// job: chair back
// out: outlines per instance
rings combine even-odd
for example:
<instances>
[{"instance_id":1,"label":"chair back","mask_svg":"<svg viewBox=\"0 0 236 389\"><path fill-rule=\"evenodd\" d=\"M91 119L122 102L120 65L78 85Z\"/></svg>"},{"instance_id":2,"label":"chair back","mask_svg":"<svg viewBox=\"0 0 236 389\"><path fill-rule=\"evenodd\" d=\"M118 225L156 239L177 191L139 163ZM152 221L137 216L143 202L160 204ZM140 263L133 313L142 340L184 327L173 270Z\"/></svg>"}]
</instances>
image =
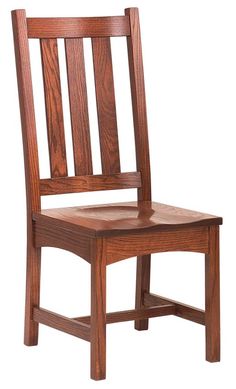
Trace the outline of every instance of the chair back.
<instances>
[{"instance_id":1,"label":"chair back","mask_svg":"<svg viewBox=\"0 0 236 389\"><path fill-rule=\"evenodd\" d=\"M115 189L138 188L138 201L151 201L150 167L143 68L138 8L128 8L123 16L70 18L27 18L24 10L14 10L12 14L18 84L23 138L27 194L29 209L35 211L40 210L40 197L44 195L58 194ZM121 37L127 37L129 67L135 140L137 171L133 172L121 172L116 109L112 62L111 41L110 37ZM34 104L29 49L29 39L38 39L40 43L44 89L48 145L50 165L50 178L40 178ZM91 38L100 145L102 174L93 174L86 79L84 55L83 38ZM58 42L60 38L64 40L66 61L74 163L74 176L68 176L62 97L58 50Z\"/></svg>"}]
</instances>

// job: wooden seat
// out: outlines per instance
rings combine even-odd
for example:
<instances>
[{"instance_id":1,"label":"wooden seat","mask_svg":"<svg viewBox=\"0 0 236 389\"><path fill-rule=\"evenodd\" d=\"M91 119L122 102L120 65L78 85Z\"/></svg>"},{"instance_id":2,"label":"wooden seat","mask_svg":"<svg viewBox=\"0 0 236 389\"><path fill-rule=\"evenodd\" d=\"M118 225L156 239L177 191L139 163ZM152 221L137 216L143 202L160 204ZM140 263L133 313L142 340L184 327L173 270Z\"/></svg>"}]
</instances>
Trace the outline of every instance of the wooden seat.
<instances>
[{"instance_id":1,"label":"wooden seat","mask_svg":"<svg viewBox=\"0 0 236 389\"><path fill-rule=\"evenodd\" d=\"M99 205L78 207L71 207L43 210L39 213L33 213L33 219L36 223L36 226L41 223L43 224L48 221L48 218L60 221L60 224L65 226L65 228L77 228L83 233L92 236L106 236L115 235L123 233L129 233L154 231L166 229L174 229L177 227L188 227L218 225L222 223L222 219L218 217L211 215L167 205L153 202L124 202L120 203Z\"/></svg>"},{"instance_id":2,"label":"wooden seat","mask_svg":"<svg viewBox=\"0 0 236 389\"><path fill-rule=\"evenodd\" d=\"M223 220L219 217L153 202L151 198L151 185L146 108L138 8L128 8L123 16L71 18L27 18L24 10L12 11L13 26L25 165L27 204L27 268L24 343L29 346L37 345L39 323L55 328L90 342L91 346L91 378L98 380L106 378L106 325L110 323L133 320L138 331L147 330L149 318L166 315L175 315L205 326L206 332L206 359L211 362L220 361L220 309L219 286L219 226ZM40 307L40 287L41 249L44 245L71 251L91 264L91 315L84 317L68 318ZM151 254L166 251L187 251L205 254L205 309L203 310L150 293L150 274ZM132 172L125 172L121 170L113 76L111 38L124 37L127 41L137 169ZM137 255L137 268L135 310L106 313L106 269L108 265ZM29 39L39 40L41 51L50 170L50 177L40 177L35 115L29 51ZM120 203L41 210L41 196L132 188L137 189L137 201ZM101 174L94 174L93 166L83 42L83 38L91 38L101 157ZM58 39L64 39L67 72L74 164L74 175L68 176L67 151L65 138L58 44Z\"/></svg>"}]
</instances>

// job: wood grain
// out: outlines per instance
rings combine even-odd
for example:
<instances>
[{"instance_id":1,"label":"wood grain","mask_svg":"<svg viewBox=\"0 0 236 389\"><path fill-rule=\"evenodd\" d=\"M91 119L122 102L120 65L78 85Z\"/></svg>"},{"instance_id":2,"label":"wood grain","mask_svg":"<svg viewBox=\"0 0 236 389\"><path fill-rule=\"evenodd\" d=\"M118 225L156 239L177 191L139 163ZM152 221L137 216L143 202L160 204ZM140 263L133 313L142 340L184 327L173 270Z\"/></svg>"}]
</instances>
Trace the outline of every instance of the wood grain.
<instances>
[{"instance_id":1,"label":"wood grain","mask_svg":"<svg viewBox=\"0 0 236 389\"><path fill-rule=\"evenodd\" d=\"M165 304L167 305L162 304L161 306L155 306L141 309L125 310L126 311L111 312L106 314L106 324L110 324L120 322L136 320L140 320L140 321L144 320L148 318L152 318L162 316L175 314L175 306L170 303ZM86 316L82 317L74 318L74 320L78 320L78 321L83 323L90 324L91 318L90 316Z\"/></svg>"},{"instance_id":2,"label":"wood grain","mask_svg":"<svg viewBox=\"0 0 236 389\"><path fill-rule=\"evenodd\" d=\"M67 68L69 92L70 108L73 143L73 149L75 173L77 175L89 175L93 173L90 135L89 128L89 121L88 108L87 93L85 73L84 53L83 46L83 39L66 39L65 42Z\"/></svg>"},{"instance_id":3,"label":"wood grain","mask_svg":"<svg viewBox=\"0 0 236 389\"><path fill-rule=\"evenodd\" d=\"M91 262L90 255L90 238L84 233L79 231L72 228L66 228L58 223L54 219L44 218L38 218L35 224L35 245L37 248L42 247L53 247L63 249L71 252L75 254L89 262Z\"/></svg>"},{"instance_id":4,"label":"wood grain","mask_svg":"<svg viewBox=\"0 0 236 389\"><path fill-rule=\"evenodd\" d=\"M190 242L195 241L198 246L197 239L200 238L199 244L207 253L208 247L208 233L207 226L217 223L221 220L220 218L210 215L152 202L151 207L148 208L139 202L125 202L123 203L103 204L77 207L55 208L47 210L43 210L39 213L34 214L34 220L40 217L44 217L52 218L62 225L65 225L81 231L81 229L86 230L90 236L97 236L118 237L115 241L118 246L120 238L122 243L124 237L124 241L129 246L128 240L134 235L134 242L138 241L139 233L141 241L145 241L145 251L150 247L161 247L158 242L151 240L152 233L162 232L166 231L167 235L152 235L156 239L165 236L165 244L164 249L168 249L168 239L170 239L170 244L172 248L180 238L181 244L180 248L184 246L184 239L191 238ZM186 240L186 251L191 246ZM202 230L194 228L201 226L206 228ZM189 230L190 235L185 234ZM172 237L175 240L171 243ZM147 251L141 254L148 254ZM172 229L172 234L168 234ZM145 233L142 238L141 233ZM194 233L196 233L196 237L194 239ZM131 247L135 247L135 242ZM137 248L140 247L137 242ZM185 235L181 238L181 234ZM148 240L145 240L147 236Z\"/></svg>"},{"instance_id":5,"label":"wood grain","mask_svg":"<svg viewBox=\"0 0 236 389\"><path fill-rule=\"evenodd\" d=\"M148 255L138 256L137 259L136 283L136 287L135 306L136 310L144 307L144 294L149 292L150 288L150 280L151 260L151 256L149 253ZM135 329L140 331L141 330L147 330L148 328L148 319L144 319L142 320L136 320L135 323Z\"/></svg>"},{"instance_id":6,"label":"wood grain","mask_svg":"<svg viewBox=\"0 0 236 389\"><path fill-rule=\"evenodd\" d=\"M173 314L183 318L206 326L206 359L211 362L220 361L219 244L219 225L223 223L220 217L152 202L147 120L139 17L137 8L125 9L125 16L89 18L27 18L24 10L12 11L12 17L21 118L25 165L27 200L27 268L25 322L25 345L36 345L38 341L38 324L41 323L91 342L91 378L97 380L104 379L106 374L106 324L134 319L136 330L148 329L148 319L156 316ZM80 256L91 264L91 316L70 319L40 308L40 272L41 250L42 246L52 246L70 251ZM206 311L150 293L150 253L179 250L205 253L205 277ZM137 172L120 173L120 163L110 36L126 36L127 40L136 152ZM51 173L51 179L40 179L28 38L40 38L41 46ZM125 311L106 313L106 265L137 255L136 309ZM121 189L138 188L138 201L113 204L41 210L40 196L100 190ZM95 82L103 175L93 175L90 139L85 69L82 37L92 37ZM66 38L65 44L74 155L75 177L68 177L57 42L57 38Z\"/></svg>"},{"instance_id":7,"label":"wood grain","mask_svg":"<svg viewBox=\"0 0 236 389\"><path fill-rule=\"evenodd\" d=\"M123 259L139 255L141 252L144 255L152 253L171 251L188 251L206 253L208 250L208 240L207 227L195 227L191 228L185 228L167 231L153 231L140 234L136 233L131 235L112 237L107 238L107 245L108 265Z\"/></svg>"},{"instance_id":8,"label":"wood grain","mask_svg":"<svg viewBox=\"0 0 236 389\"><path fill-rule=\"evenodd\" d=\"M124 36L128 36L130 33L129 17L125 16L114 16L110 17L94 17L72 18L27 18L28 38L70 38L89 37Z\"/></svg>"},{"instance_id":9,"label":"wood grain","mask_svg":"<svg viewBox=\"0 0 236 389\"><path fill-rule=\"evenodd\" d=\"M27 207L28 215L29 215L28 222L30 223L31 214L32 210L36 211L40 209L39 178L39 171L38 152L36 130L35 114L33 96L32 80L30 64L30 56L27 35L26 15L25 10L16 10L12 12L12 23L13 29L17 76L21 119L22 135L24 151L25 172L26 180Z\"/></svg>"},{"instance_id":10,"label":"wood grain","mask_svg":"<svg viewBox=\"0 0 236 389\"><path fill-rule=\"evenodd\" d=\"M40 308L34 308L33 313L33 318L35 322L40 323L61 331L65 332L69 334L80 338L87 341L90 341L90 326L84 323L81 323L77 321L44 309Z\"/></svg>"},{"instance_id":11,"label":"wood grain","mask_svg":"<svg viewBox=\"0 0 236 389\"><path fill-rule=\"evenodd\" d=\"M24 340L24 344L28 346L33 346L38 344L38 334L39 332L38 323L34 322L33 317L33 308L39 306L40 302L40 292L41 260L41 247L35 248L30 239L27 243L27 258L26 281L26 288L25 307Z\"/></svg>"},{"instance_id":12,"label":"wood grain","mask_svg":"<svg viewBox=\"0 0 236 389\"><path fill-rule=\"evenodd\" d=\"M137 170L141 172L142 182L142 187L138 189L138 200L151 200L151 177L150 168L149 151L148 132L146 106L145 91L144 81L143 66L141 42L141 38L139 22L138 8L129 8L125 10L125 14L129 17L130 23L130 36L127 37L128 53L130 76L131 90L132 98L133 118L135 135L136 155Z\"/></svg>"},{"instance_id":13,"label":"wood grain","mask_svg":"<svg viewBox=\"0 0 236 389\"><path fill-rule=\"evenodd\" d=\"M209 226L209 252L205 258L205 299L206 321L206 360L210 362L215 362L220 361L220 285L219 250L219 226Z\"/></svg>"},{"instance_id":14,"label":"wood grain","mask_svg":"<svg viewBox=\"0 0 236 389\"><path fill-rule=\"evenodd\" d=\"M138 188L141 184L141 178L139 172L132 172L128 173L124 173L107 175L103 175L81 176L61 178L49 179L40 179L40 195L50 195L72 193L87 192L91 191L108 190L128 189L133 188Z\"/></svg>"},{"instance_id":15,"label":"wood grain","mask_svg":"<svg viewBox=\"0 0 236 389\"><path fill-rule=\"evenodd\" d=\"M63 110L62 101L59 64L57 43L57 39L40 39L41 46L41 50L43 74L45 99L45 103L47 123L48 143L49 149L50 163L51 177L62 177L67 176L67 167L66 152L64 128Z\"/></svg>"},{"instance_id":16,"label":"wood grain","mask_svg":"<svg viewBox=\"0 0 236 389\"><path fill-rule=\"evenodd\" d=\"M25 322L24 341L26 345L31 346L38 344L38 324L33 322L32 317L32 312L33 306L39 306L40 282L40 266L41 250L34 247L34 235L32 219L32 211L39 211L41 207L39 189L39 168L35 116L33 98L32 79L31 74L29 48L27 36L26 14L24 10L16 10L12 12L12 24L13 28L15 52L18 86L21 120L24 155L26 192L27 200L27 264L26 287Z\"/></svg>"},{"instance_id":17,"label":"wood grain","mask_svg":"<svg viewBox=\"0 0 236 389\"><path fill-rule=\"evenodd\" d=\"M93 59L96 95L99 130L100 147L101 153L102 170L103 174L112 174L120 172L120 163L118 137L116 113L114 86L111 51L110 38L92 38Z\"/></svg>"},{"instance_id":18,"label":"wood grain","mask_svg":"<svg viewBox=\"0 0 236 389\"><path fill-rule=\"evenodd\" d=\"M106 241L102 238L98 238L92 242L91 247L91 313L91 379L98 380L105 379L106 375Z\"/></svg>"},{"instance_id":19,"label":"wood grain","mask_svg":"<svg viewBox=\"0 0 236 389\"><path fill-rule=\"evenodd\" d=\"M151 293L145 293L144 296L144 305L147 306L152 306L156 304L159 305L173 304L175 308L175 312L174 314L179 317L195 322L199 324L205 325L205 311L201 309L193 307L189 305L181 303L177 301L170 299Z\"/></svg>"}]
</instances>

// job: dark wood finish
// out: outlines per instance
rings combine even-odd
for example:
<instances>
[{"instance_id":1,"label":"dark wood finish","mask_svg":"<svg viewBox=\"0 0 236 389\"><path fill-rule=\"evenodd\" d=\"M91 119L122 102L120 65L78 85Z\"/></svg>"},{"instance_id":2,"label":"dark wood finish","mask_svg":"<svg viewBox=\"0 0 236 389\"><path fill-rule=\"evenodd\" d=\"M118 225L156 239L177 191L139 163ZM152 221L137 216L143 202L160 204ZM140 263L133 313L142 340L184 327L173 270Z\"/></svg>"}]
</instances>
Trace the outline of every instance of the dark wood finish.
<instances>
[{"instance_id":1,"label":"dark wood finish","mask_svg":"<svg viewBox=\"0 0 236 389\"><path fill-rule=\"evenodd\" d=\"M75 173L75 175L89 175L93 173L92 163L91 144L90 140L89 123L88 109L87 92L85 74L84 52L83 47L83 39L66 39L65 42L67 66L68 81L71 117L71 124L72 130Z\"/></svg>"},{"instance_id":2,"label":"dark wood finish","mask_svg":"<svg viewBox=\"0 0 236 389\"><path fill-rule=\"evenodd\" d=\"M150 288L150 276L151 260L151 256L149 253L148 255L138 256L137 261L136 284L136 292L135 305L136 309L139 309L144 307L144 294L149 292ZM135 329L140 331L141 330L147 330L148 328L148 319L146 318L147 319L137 320L135 322Z\"/></svg>"},{"instance_id":3,"label":"dark wood finish","mask_svg":"<svg viewBox=\"0 0 236 389\"><path fill-rule=\"evenodd\" d=\"M59 38L100 37L123 36L128 36L130 33L130 29L129 18L126 16L114 16L110 17L94 17L72 18L27 18L28 38Z\"/></svg>"},{"instance_id":4,"label":"dark wood finish","mask_svg":"<svg viewBox=\"0 0 236 389\"><path fill-rule=\"evenodd\" d=\"M116 111L112 64L110 38L92 38L93 57L96 95L100 144L101 153L102 169L103 174L112 174L120 172L120 166L119 149L117 128Z\"/></svg>"},{"instance_id":5,"label":"dark wood finish","mask_svg":"<svg viewBox=\"0 0 236 389\"><path fill-rule=\"evenodd\" d=\"M167 231L142 232L142 234L135 233L127 235L111 237L107 238L107 244L108 264L114 263L120 260L134 256L138 256L141 252L145 255L153 253L169 251L184 251L204 253L208 252L208 240L207 227L196 227L192 228L185 228Z\"/></svg>"},{"instance_id":6,"label":"dark wood finish","mask_svg":"<svg viewBox=\"0 0 236 389\"><path fill-rule=\"evenodd\" d=\"M91 342L91 377L96 380L104 379L106 372L106 324L134 319L136 330L148 329L148 318L172 314L206 326L206 359L212 362L220 360L219 266L219 226L222 222L222 218L189 210L152 202L147 120L142 55L138 9L130 8L124 11L126 16L90 18L26 18L24 10L13 11L12 15L24 153L27 200L27 263L25 329L25 345L36 345L38 341L38 322L87 340ZM41 248L45 246L57 247L73 252L91 264L91 316L70 319L40 308L40 270ZM205 277L206 305L205 311L150 293L150 253L179 250L205 253ZM127 40L136 152L137 172L125 173L120 172L119 148L110 40L111 36L126 36ZM51 178L40 179L28 38L40 38L41 46L51 170ZM106 265L137 255L136 301L134 310L106 313ZM138 201L114 204L41 210L40 196L100 190L138 188ZM93 175L85 69L82 38L92 37L92 43L103 175ZM68 178L57 43L57 38L65 38L69 94L75 170L75 176Z\"/></svg>"},{"instance_id":7,"label":"dark wood finish","mask_svg":"<svg viewBox=\"0 0 236 389\"><path fill-rule=\"evenodd\" d=\"M205 312L206 328L206 360L210 362L215 362L220 361L220 280L219 257L219 226L209 226L209 252L205 258L205 306L206 314Z\"/></svg>"},{"instance_id":8,"label":"dark wood finish","mask_svg":"<svg viewBox=\"0 0 236 389\"><path fill-rule=\"evenodd\" d=\"M173 304L175 308L175 312L174 314L179 317L195 322L199 324L205 325L205 311L201 309L190 306L191 305L184 304L174 300L168 299L164 297L150 293L145 293L144 296L144 306L152 306L156 304L159 305Z\"/></svg>"},{"instance_id":9,"label":"dark wood finish","mask_svg":"<svg viewBox=\"0 0 236 389\"><path fill-rule=\"evenodd\" d=\"M102 238L98 238L92 242L91 249L91 324L91 379L98 380L105 379L106 375L106 241Z\"/></svg>"},{"instance_id":10,"label":"dark wood finish","mask_svg":"<svg viewBox=\"0 0 236 389\"><path fill-rule=\"evenodd\" d=\"M90 191L109 190L126 189L137 188L141 186L141 178L139 172L132 172L128 173L123 173L107 175L103 175L81 176L61 178L51 179L40 179L40 195L50 195L72 193L86 192Z\"/></svg>"},{"instance_id":11,"label":"dark wood finish","mask_svg":"<svg viewBox=\"0 0 236 389\"><path fill-rule=\"evenodd\" d=\"M26 288L25 321L25 329L24 340L25 344L30 346L38 344L38 323L35 323L32 318L32 312L33 306L39 306L40 276L40 260L41 250L34 247L34 235L32 219L32 211L39 211L41 206L40 202L39 185L39 168L35 116L33 100L32 80L31 76L29 48L27 36L26 14L24 10L12 11L12 19L15 51L18 86L20 107L22 132L24 153L26 189L27 201L27 265Z\"/></svg>"},{"instance_id":12,"label":"dark wood finish","mask_svg":"<svg viewBox=\"0 0 236 389\"><path fill-rule=\"evenodd\" d=\"M48 140L50 163L51 177L62 177L67 176L67 171L66 150L65 143L64 124L62 102L60 77L57 40L55 39L41 39L41 50L43 74L45 98L45 103L47 123Z\"/></svg>"},{"instance_id":13,"label":"dark wood finish","mask_svg":"<svg viewBox=\"0 0 236 389\"><path fill-rule=\"evenodd\" d=\"M165 305L164 305L145 308L140 309L128 310L116 312L107 313L106 316L106 324L110 324L120 322L138 320L142 321L148 318L152 318L162 316L175 314L175 308L174 304L169 303ZM83 323L90 324L91 318L90 316L86 316L82 317L74 318L74 320L78 320L78 321Z\"/></svg>"},{"instance_id":14,"label":"dark wood finish","mask_svg":"<svg viewBox=\"0 0 236 389\"><path fill-rule=\"evenodd\" d=\"M34 308L33 313L33 318L35 322L43 324L53 328L67 333L74 336L78 337L87 341L90 341L90 325L68 318L50 311L40 308Z\"/></svg>"},{"instance_id":15,"label":"dark wood finish","mask_svg":"<svg viewBox=\"0 0 236 389\"><path fill-rule=\"evenodd\" d=\"M130 36L127 37L130 77L132 100L133 116L135 135L136 152L137 170L141 172L142 180L142 187L138 189L138 200L145 201L151 200L151 179L150 170L149 149L148 136L147 117L146 108L145 91L143 71L143 66L141 42L139 22L138 8L129 8L125 10L125 14L130 18Z\"/></svg>"}]
</instances>

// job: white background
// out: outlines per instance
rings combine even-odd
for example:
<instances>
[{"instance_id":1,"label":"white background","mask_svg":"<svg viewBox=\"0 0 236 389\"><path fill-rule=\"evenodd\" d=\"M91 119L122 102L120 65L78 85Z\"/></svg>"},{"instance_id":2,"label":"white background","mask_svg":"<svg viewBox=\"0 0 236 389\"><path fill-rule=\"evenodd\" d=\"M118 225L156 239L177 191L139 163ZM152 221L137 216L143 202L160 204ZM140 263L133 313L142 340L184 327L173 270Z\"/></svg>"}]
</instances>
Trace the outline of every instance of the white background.
<instances>
[{"instance_id":1,"label":"white background","mask_svg":"<svg viewBox=\"0 0 236 389\"><path fill-rule=\"evenodd\" d=\"M235 387L235 350L236 345L234 300L236 290L235 279L235 182L236 76L236 2L227 0L201 0L113 1L21 1L5 0L0 2L0 45L1 51L0 68L1 128L0 132L1 184L1 243L0 278L1 300L0 343L1 371L0 388L69 388L107 388L133 387L170 388ZM151 319L149 331L139 332L133 330L133 322L108 326L107 343L107 381L95 383L89 380L89 344L41 325L39 346L30 348L23 346L23 332L26 234L25 211L24 172L10 12L11 9L26 8L28 16L98 16L123 14L123 8L138 5L140 12L148 113L153 185L153 198L157 201L224 216L224 223L221 232L222 363L213 364L205 362L204 327L175 317ZM89 313L89 288L90 276L88 264L71 254L55 249L44 249L43 253L42 306L72 317ZM153 255L152 291L176 299L202 307L204 303L204 259L202 255L185 253ZM131 259L108 267L108 310L132 308L134 303L135 260ZM129 99L124 97L126 77L123 45L115 42L119 55L114 56L114 71L116 79L120 137L124 152L122 161L132 167L132 131L129 109L125 110ZM135 191L60 196L58 200L52 198L45 202L45 206L94 203L134 199ZM97 127L94 118L94 96L90 95L95 163L100 155L95 147ZM43 149L45 121L37 118L41 132L39 148ZM40 91L40 67L36 64L36 100ZM44 158L41 170L46 172L47 162ZM38 101L36 112L42 109L42 102ZM92 74L88 81L90 91L92 88ZM64 114L68 134L68 116Z\"/></svg>"}]
</instances>

